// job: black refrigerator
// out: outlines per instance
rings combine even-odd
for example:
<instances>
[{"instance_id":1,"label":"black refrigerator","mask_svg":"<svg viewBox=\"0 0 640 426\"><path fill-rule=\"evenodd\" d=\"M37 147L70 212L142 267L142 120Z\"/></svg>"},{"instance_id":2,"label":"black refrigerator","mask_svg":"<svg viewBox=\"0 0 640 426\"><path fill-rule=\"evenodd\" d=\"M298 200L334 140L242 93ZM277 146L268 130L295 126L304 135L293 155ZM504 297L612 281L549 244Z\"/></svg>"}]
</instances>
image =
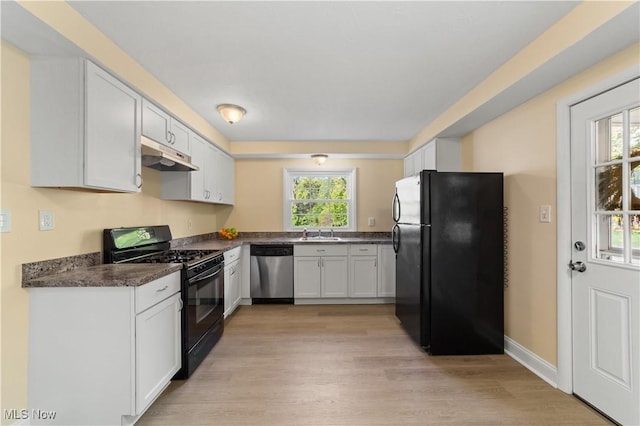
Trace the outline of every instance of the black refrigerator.
<instances>
[{"instance_id":1,"label":"black refrigerator","mask_svg":"<svg viewBox=\"0 0 640 426\"><path fill-rule=\"evenodd\" d=\"M393 245L396 256L396 299L395 312L403 327L412 339L432 355L461 355L496 354L504 352L504 246L503 173L440 172L424 170L417 174L397 182L392 207L394 223L392 234Z\"/></svg>"}]
</instances>

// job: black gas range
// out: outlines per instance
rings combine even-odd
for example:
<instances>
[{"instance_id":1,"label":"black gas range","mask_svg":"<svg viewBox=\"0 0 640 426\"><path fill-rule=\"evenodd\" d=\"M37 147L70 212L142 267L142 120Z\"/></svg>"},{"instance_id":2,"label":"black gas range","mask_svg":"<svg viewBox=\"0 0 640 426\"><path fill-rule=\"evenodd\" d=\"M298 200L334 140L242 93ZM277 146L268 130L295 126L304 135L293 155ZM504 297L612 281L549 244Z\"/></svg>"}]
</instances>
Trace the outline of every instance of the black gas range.
<instances>
[{"instance_id":1,"label":"black gas range","mask_svg":"<svg viewBox=\"0 0 640 426\"><path fill-rule=\"evenodd\" d=\"M184 306L182 313L182 368L173 379L188 378L208 354L220 338L224 328L224 257L220 251L206 250L171 249L171 233L168 225L107 229L103 231L103 251L104 263L183 263L181 292Z\"/></svg>"}]
</instances>

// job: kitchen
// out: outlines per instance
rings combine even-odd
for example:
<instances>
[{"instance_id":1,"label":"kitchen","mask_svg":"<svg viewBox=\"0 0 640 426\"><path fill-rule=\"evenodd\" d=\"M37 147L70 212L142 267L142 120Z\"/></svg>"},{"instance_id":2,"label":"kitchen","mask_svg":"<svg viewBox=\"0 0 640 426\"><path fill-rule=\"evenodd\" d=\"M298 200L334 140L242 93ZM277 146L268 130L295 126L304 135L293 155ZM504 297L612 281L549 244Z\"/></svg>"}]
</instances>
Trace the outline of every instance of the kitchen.
<instances>
[{"instance_id":1,"label":"kitchen","mask_svg":"<svg viewBox=\"0 0 640 426\"><path fill-rule=\"evenodd\" d=\"M2 234L2 407L25 407L27 378L28 292L20 287L21 279L20 265L30 262L101 251L101 229L131 224L169 223L176 238L212 232L224 226L234 226L245 232L277 231L282 229L281 177L283 167L310 167L310 158L302 158L303 153L317 152L379 154L382 158L331 158L331 167L358 167L359 194L368 194L358 200L358 224L361 231L389 231L392 225L389 194L393 193L393 183L403 175L403 157L438 132L429 128L413 140L399 143L375 143L352 146L336 143L320 146L310 142L297 143L295 149L301 158L285 158L292 146L282 143L258 146L251 142L223 144L225 139L158 82L111 46L106 48L93 39L96 30L89 28L80 37L72 34L71 28L87 26L68 10L59 11L68 20L61 24L52 15L56 10L40 10L33 4L33 12L104 62L146 92L154 94L157 100L235 156L236 201L234 207L161 200L161 177L158 171L142 168L143 188L139 194L120 194L38 188L30 187L29 154L29 58L23 52L3 41L2 63L2 208L12 210L11 232ZM497 119L463 138L463 166L469 170L500 170L505 172L505 201L510 210L511 240L510 278L512 286L506 296L506 335L539 357L538 364L553 371L557 365L555 302L556 283L555 268L538 266L555 264L555 228L537 222L537 205L555 204L555 101L590 84L638 63L637 45L631 45L588 69L537 100ZM55 212L55 231L42 232L37 229L38 210L47 209ZM601 17L583 31L590 33L620 12L600 5L605 10L596 12ZM448 125L454 122L456 114L452 111L441 119ZM566 20L579 19L589 6L584 6ZM375 227L366 226L369 216L377 218ZM468 99L479 106L484 102L471 94ZM543 122L543 127L527 118L532 115ZM525 148L536 144L536 153L529 153ZM571 43L563 39L558 44L566 47ZM500 156L491 155L492 150L501 152ZM261 154L269 158L255 158Z\"/></svg>"}]
</instances>

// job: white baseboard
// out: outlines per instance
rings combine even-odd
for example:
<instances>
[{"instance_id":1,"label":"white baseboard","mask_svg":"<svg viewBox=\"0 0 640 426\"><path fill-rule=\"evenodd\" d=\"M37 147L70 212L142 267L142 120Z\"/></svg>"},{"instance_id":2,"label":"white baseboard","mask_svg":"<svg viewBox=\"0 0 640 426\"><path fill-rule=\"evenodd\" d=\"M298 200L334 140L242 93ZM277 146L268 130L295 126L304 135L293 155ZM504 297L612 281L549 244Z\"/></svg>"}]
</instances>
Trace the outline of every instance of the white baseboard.
<instances>
[{"instance_id":1,"label":"white baseboard","mask_svg":"<svg viewBox=\"0 0 640 426\"><path fill-rule=\"evenodd\" d=\"M505 334L504 339L505 353L521 364L555 388L558 388L558 375L557 368L548 362L507 336Z\"/></svg>"}]
</instances>

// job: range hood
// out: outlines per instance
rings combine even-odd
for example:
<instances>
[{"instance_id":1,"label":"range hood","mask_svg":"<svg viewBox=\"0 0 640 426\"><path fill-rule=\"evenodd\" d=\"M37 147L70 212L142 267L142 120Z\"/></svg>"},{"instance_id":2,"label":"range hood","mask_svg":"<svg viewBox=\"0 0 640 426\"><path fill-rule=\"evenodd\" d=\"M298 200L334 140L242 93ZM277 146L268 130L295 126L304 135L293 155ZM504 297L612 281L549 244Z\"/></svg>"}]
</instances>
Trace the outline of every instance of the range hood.
<instances>
[{"instance_id":1,"label":"range hood","mask_svg":"<svg viewBox=\"0 0 640 426\"><path fill-rule=\"evenodd\" d=\"M156 142L144 136L141 137L142 153L142 166L151 168L162 171L196 171L200 168L192 164L190 157L171 148Z\"/></svg>"}]
</instances>

